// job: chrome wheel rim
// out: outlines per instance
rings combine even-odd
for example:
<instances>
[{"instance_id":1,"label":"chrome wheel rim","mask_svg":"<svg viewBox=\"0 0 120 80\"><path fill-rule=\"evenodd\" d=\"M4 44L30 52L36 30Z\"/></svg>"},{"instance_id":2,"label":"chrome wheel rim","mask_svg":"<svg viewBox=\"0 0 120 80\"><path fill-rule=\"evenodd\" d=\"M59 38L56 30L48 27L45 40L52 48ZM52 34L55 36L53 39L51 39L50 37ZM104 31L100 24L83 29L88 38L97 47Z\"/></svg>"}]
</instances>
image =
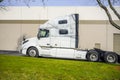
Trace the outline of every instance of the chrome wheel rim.
<instances>
[{"instance_id":1,"label":"chrome wheel rim","mask_svg":"<svg viewBox=\"0 0 120 80\"><path fill-rule=\"evenodd\" d=\"M32 50L29 51L29 55L32 57L35 57L36 55L36 51L32 49Z\"/></svg>"},{"instance_id":2,"label":"chrome wheel rim","mask_svg":"<svg viewBox=\"0 0 120 80\"><path fill-rule=\"evenodd\" d=\"M110 62L115 62L115 56L111 54L107 56L107 61Z\"/></svg>"},{"instance_id":3,"label":"chrome wheel rim","mask_svg":"<svg viewBox=\"0 0 120 80\"><path fill-rule=\"evenodd\" d=\"M90 60L93 61L97 61L98 57L97 54L91 54L90 56Z\"/></svg>"}]
</instances>

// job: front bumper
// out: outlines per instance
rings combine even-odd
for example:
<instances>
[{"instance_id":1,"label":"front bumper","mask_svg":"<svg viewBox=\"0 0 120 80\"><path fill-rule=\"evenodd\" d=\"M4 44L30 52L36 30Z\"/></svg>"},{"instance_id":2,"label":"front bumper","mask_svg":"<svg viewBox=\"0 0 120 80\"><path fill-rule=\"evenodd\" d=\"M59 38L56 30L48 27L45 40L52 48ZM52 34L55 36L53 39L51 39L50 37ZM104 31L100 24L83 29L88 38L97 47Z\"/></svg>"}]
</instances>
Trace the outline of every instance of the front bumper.
<instances>
[{"instance_id":1,"label":"front bumper","mask_svg":"<svg viewBox=\"0 0 120 80\"><path fill-rule=\"evenodd\" d=\"M20 54L21 53L25 55L27 54L27 48L23 48L20 50Z\"/></svg>"}]
</instances>

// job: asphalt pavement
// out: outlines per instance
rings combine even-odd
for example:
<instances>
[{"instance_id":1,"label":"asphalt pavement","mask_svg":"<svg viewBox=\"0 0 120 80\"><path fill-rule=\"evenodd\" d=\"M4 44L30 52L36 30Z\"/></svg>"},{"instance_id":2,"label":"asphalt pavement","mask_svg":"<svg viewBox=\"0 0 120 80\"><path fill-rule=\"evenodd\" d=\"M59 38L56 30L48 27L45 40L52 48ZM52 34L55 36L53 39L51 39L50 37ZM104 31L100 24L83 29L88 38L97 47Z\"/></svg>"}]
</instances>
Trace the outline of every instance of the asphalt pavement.
<instances>
[{"instance_id":1,"label":"asphalt pavement","mask_svg":"<svg viewBox=\"0 0 120 80\"><path fill-rule=\"evenodd\" d=\"M5 54L10 55L21 56L25 56L22 54L18 52L20 51L10 51L0 50L0 54Z\"/></svg>"}]
</instances>

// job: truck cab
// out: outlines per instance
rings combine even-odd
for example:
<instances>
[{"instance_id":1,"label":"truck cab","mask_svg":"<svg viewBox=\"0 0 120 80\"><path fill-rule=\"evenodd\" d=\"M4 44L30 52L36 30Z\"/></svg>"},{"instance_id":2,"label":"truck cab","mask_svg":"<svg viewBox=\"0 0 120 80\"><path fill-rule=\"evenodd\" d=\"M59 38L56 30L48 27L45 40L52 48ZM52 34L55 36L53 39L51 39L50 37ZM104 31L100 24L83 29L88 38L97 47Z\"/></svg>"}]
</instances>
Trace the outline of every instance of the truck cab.
<instances>
[{"instance_id":1,"label":"truck cab","mask_svg":"<svg viewBox=\"0 0 120 80\"><path fill-rule=\"evenodd\" d=\"M61 17L56 18L52 20L50 20L44 24L39 27L37 36L33 38L29 39L27 39L24 41L23 42L24 44L22 46L22 53L25 54L29 55L30 56L35 56L52 57L66 58L77 59L86 59L86 55L87 51L77 50L78 48L78 40L79 42L78 36L79 20L79 15L77 14L72 14L70 15L69 15ZM34 49L36 50L33 50Z\"/></svg>"}]
</instances>

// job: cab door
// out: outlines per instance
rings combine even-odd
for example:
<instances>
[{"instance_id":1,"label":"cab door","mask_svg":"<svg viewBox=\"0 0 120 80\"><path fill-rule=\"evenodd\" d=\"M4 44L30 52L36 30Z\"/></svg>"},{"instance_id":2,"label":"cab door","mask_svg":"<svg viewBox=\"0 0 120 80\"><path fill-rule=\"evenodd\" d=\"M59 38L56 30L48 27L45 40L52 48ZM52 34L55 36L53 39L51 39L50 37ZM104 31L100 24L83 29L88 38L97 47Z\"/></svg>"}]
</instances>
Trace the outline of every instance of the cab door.
<instances>
[{"instance_id":1,"label":"cab door","mask_svg":"<svg viewBox=\"0 0 120 80\"><path fill-rule=\"evenodd\" d=\"M49 30L47 29L40 29L37 36L38 36L38 43L41 48L41 54L40 52L41 56L48 57L50 56L50 41Z\"/></svg>"}]
</instances>

